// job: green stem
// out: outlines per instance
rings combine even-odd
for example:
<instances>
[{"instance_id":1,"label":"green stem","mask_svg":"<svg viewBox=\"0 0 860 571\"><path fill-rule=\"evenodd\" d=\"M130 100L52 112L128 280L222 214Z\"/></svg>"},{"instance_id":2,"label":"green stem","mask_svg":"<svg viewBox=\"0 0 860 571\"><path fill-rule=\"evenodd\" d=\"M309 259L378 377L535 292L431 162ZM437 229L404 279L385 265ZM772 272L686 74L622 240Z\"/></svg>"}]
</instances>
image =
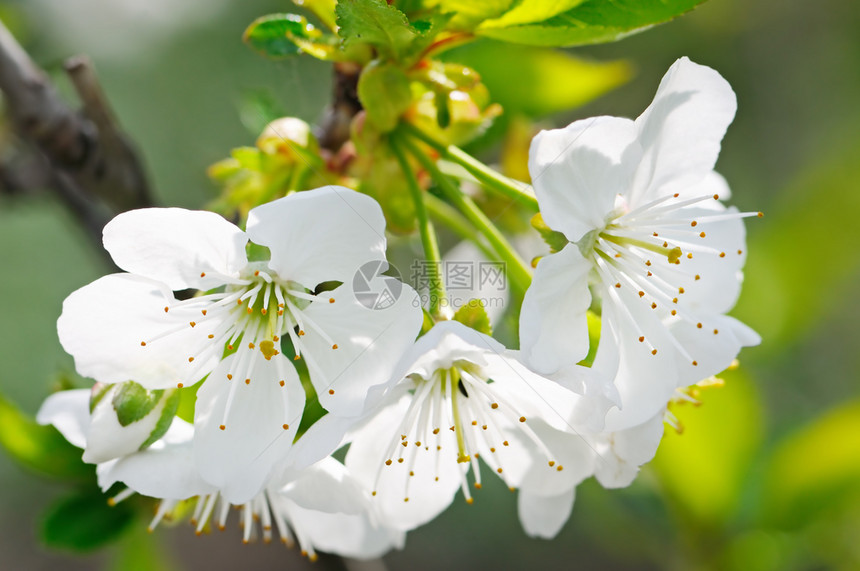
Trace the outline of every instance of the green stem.
<instances>
[{"instance_id":1,"label":"green stem","mask_svg":"<svg viewBox=\"0 0 860 571\"><path fill-rule=\"evenodd\" d=\"M400 124L403 130L437 151L441 157L452 162L459 164L490 190L503 196L514 200L534 213L539 210L537 200L527 185L506 177L453 145L445 145L422 131L413 124L404 122Z\"/></svg>"},{"instance_id":2,"label":"green stem","mask_svg":"<svg viewBox=\"0 0 860 571\"><path fill-rule=\"evenodd\" d=\"M402 141L404 146L419 162L428 172L449 201L455 206L488 241L500 259L506 263L506 271L513 284L523 292L527 289L531 282L531 271L529 265L521 259L504 236L492 222L469 197L465 196L461 191L445 174L441 172L432 159L428 156L411 140L405 137Z\"/></svg>"},{"instance_id":3,"label":"green stem","mask_svg":"<svg viewBox=\"0 0 860 571\"><path fill-rule=\"evenodd\" d=\"M482 236L469 222L466 218L457 211L454 207L430 193L424 194L424 201L429 215L438 222L447 227L457 234L460 238L471 242L483 252L486 257L491 259L495 257L495 253Z\"/></svg>"},{"instance_id":4,"label":"green stem","mask_svg":"<svg viewBox=\"0 0 860 571\"><path fill-rule=\"evenodd\" d=\"M440 304L446 297L445 287L441 273L442 262L435 230L427 214L425 203L424 194L406 157L400 148L397 133L392 133L389 143L389 147L397 160L406 180L407 185L414 203L419 232L424 252L424 256L429 266L429 278L430 300L429 313L435 318L441 317Z\"/></svg>"}]
</instances>

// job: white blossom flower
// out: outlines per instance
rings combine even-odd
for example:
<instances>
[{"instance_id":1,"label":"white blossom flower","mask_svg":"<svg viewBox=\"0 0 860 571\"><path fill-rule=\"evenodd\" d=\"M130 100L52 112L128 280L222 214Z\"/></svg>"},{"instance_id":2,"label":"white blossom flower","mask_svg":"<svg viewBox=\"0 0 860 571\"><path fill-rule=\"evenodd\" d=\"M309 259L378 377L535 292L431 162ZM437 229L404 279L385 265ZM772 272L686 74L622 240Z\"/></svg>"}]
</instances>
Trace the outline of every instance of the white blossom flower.
<instances>
[{"instance_id":1,"label":"white blossom flower","mask_svg":"<svg viewBox=\"0 0 860 571\"><path fill-rule=\"evenodd\" d=\"M581 431L577 437L587 443L593 457L593 475L604 488L619 488L629 486L638 474L640 467L654 457L663 434L664 409L643 424L620 431L605 431L592 433ZM574 502L576 484L555 493L546 493L542 490L520 489L518 496L518 514L527 535L549 539L555 537L569 518Z\"/></svg>"},{"instance_id":2,"label":"white blossom flower","mask_svg":"<svg viewBox=\"0 0 860 571\"><path fill-rule=\"evenodd\" d=\"M390 390L374 414L348 437L351 442L345 465L371 491L385 522L398 529L409 530L431 520L449 505L460 488L469 504L473 502L466 475L471 467L475 488L481 488L479 458L511 488L520 487L549 495L570 489L593 472L593 454L587 443L575 436L567 420L571 415L571 392L557 384L532 373L498 342L453 320L438 323L405 354L396 377L401 381Z\"/></svg>"},{"instance_id":3,"label":"white blossom flower","mask_svg":"<svg viewBox=\"0 0 860 571\"><path fill-rule=\"evenodd\" d=\"M303 554L314 560L318 550L355 558L377 558L391 549L404 547L404 533L385 526L378 520L369 501L369 493L348 475L343 465L330 457L324 458L330 450L312 426L266 480L261 491L245 502L235 505L240 511L244 542L248 542L256 532L268 543L276 527L282 541L290 547L297 543ZM224 530L232 505L219 488L202 479L192 458L194 426L176 417L163 437L144 450L129 450L97 465L98 483L104 492L119 482L128 487L109 500L112 506L136 493L161 500L149 527L151 531L182 502L193 501L195 505L191 519L199 535L211 523ZM87 449L92 446L92 439L117 438L114 429L96 420L97 413L89 413L91 390L72 390L59 392L46 399L37 415L40 423L54 425L72 445Z\"/></svg>"},{"instance_id":4,"label":"white blossom flower","mask_svg":"<svg viewBox=\"0 0 860 571\"><path fill-rule=\"evenodd\" d=\"M736 111L736 99L728 83L713 70L681 58L668 70L650 107L636 120L604 116L578 121L563 129L541 132L532 142L529 166L544 222L566 243L538 263L532 286L525 295L520 324L521 344L531 366L541 373L552 373L585 357L588 347L585 314L591 302L589 283L597 294L602 312L602 330L598 354L617 351L615 383L622 405L608 412L606 430L613 431L639 425L660 411L676 390L727 368L742 347L757 344L761 339L746 326L725 314L737 301L745 256L743 217L756 215L723 206L717 199L729 196L725 180L713 171L723 136Z\"/></svg>"},{"instance_id":5,"label":"white blossom flower","mask_svg":"<svg viewBox=\"0 0 860 571\"><path fill-rule=\"evenodd\" d=\"M179 402L179 394L176 390L147 391L135 383L123 383L112 385L97 385L91 390L84 389L61 391L50 395L41 406L36 419L39 423L55 425L72 444L84 449L82 458L84 462L96 464L105 462L147 447L164 436L170 426Z\"/></svg>"},{"instance_id":6,"label":"white blossom flower","mask_svg":"<svg viewBox=\"0 0 860 571\"><path fill-rule=\"evenodd\" d=\"M281 352L282 338L290 340L296 359L304 359L321 404L332 414L345 417L361 414L368 391L388 378L395 361L416 335L422 319L413 291L404 285L400 297L386 308L364 306L351 288L356 271L365 262L385 263L384 219L379 205L370 198L339 186L294 194L250 211L246 233L212 212L152 208L117 215L104 229L104 244L117 264L130 273L106 276L74 292L66 300L57 326L62 345L75 358L77 371L104 383L132 380L149 389L190 386L207 376L197 395L193 456L202 476L231 501L241 503L258 493L270 469L292 444L306 400L296 369ZM249 240L270 250L268 261L250 261L245 251ZM207 293L180 302L170 291L194 288ZM323 282L342 282L331 291L317 292Z\"/></svg>"}]
</instances>

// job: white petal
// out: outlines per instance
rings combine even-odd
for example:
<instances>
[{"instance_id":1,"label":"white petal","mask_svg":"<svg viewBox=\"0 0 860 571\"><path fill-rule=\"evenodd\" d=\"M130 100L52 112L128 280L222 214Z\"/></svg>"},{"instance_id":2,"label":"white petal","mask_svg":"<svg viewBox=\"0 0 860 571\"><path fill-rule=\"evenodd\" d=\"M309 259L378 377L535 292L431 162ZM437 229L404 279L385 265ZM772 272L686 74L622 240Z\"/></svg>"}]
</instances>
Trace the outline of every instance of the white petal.
<instances>
[{"instance_id":1,"label":"white petal","mask_svg":"<svg viewBox=\"0 0 860 571\"><path fill-rule=\"evenodd\" d=\"M588 335L586 313L591 301L587 280L591 265L581 254L575 245L569 244L561 251L542 258L537 266L532 284L526 292L520 317L520 336L521 348L530 366L540 373L549 374L557 371L562 367L576 363L585 357L588 351Z\"/></svg>"},{"instance_id":2,"label":"white petal","mask_svg":"<svg viewBox=\"0 0 860 571\"><path fill-rule=\"evenodd\" d=\"M380 557L393 548L402 548L405 541L405 533L374 523L366 511L355 514L333 513L309 509L297 503L293 496L275 495L273 500L276 508L287 515L291 525L299 536L304 538L316 549L346 557L360 559L368 559ZM331 493L337 498L346 500L342 490L336 487L331 489Z\"/></svg>"},{"instance_id":3,"label":"white petal","mask_svg":"<svg viewBox=\"0 0 860 571\"><path fill-rule=\"evenodd\" d=\"M728 126L734 117L737 105L735 96L729 84L713 69L693 63L685 57L675 62L663 78L653 101L636 121L639 142L643 153L629 201L632 207L665 195L683 190L702 179L713 168L719 153L721 141Z\"/></svg>"},{"instance_id":4,"label":"white petal","mask_svg":"<svg viewBox=\"0 0 860 571\"><path fill-rule=\"evenodd\" d=\"M311 425L294 444L283 461L275 469L275 473L294 473L317 463L342 446L345 440L347 432L358 422L358 418L348 417L338 417L330 414L326 414Z\"/></svg>"},{"instance_id":5,"label":"white petal","mask_svg":"<svg viewBox=\"0 0 860 571\"><path fill-rule=\"evenodd\" d=\"M572 511L575 495L575 487L556 496L543 496L534 494L521 490L518 495L518 512L521 523L527 535L547 539L552 539L557 535L568 519Z\"/></svg>"},{"instance_id":6,"label":"white petal","mask_svg":"<svg viewBox=\"0 0 860 571\"><path fill-rule=\"evenodd\" d=\"M474 330L459 322L451 320L436 323L429 332L419 338L404 356L396 374L398 380L414 372L426 379L430 378L435 371L449 369L459 361L466 361L483 366L486 362L485 357L486 353L501 354L506 352L505 347L493 338Z\"/></svg>"},{"instance_id":7,"label":"white petal","mask_svg":"<svg viewBox=\"0 0 860 571\"><path fill-rule=\"evenodd\" d=\"M167 442L167 435L148 449L124 457L114 462L99 465L99 485L105 490L118 480L139 494L158 498L179 500L216 491L214 487L202 480L193 463L191 437L193 430L191 425L177 418L168 434L181 432L187 435L182 439L171 436L171 442Z\"/></svg>"},{"instance_id":8,"label":"white petal","mask_svg":"<svg viewBox=\"0 0 860 571\"><path fill-rule=\"evenodd\" d=\"M407 531L430 521L447 508L453 500L461 481L460 470L468 465L456 463L457 446L454 433L448 430L441 430L438 440L427 443L441 446L441 450L425 450L416 446L403 447L404 463L397 462L400 453L399 439L400 427L412 397L404 391L395 391L387 402L367 424L355 432L354 438L346 457L346 467L366 488L377 492L371 499L382 521L394 528ZM390 465L384 465L388 459L394 460ZM414 471L414 476L408 475L410 470Z\"/></svg>"},{"instance_id":9,"label":"white petal","mask_svg":"<svg viewBox=\"0 0 860 571\"><path fill-rule=\"evenodd\" d=\"M389 382L394 366L418 334L423 318L417 294L408 286L396 282L399 292L393 305L370 308L360 302L350 284L344 284L332 291L321 295L302 313L326 333L328 340L311 327L306 327L306 334L302 337L303 351L313 384L322 406L336 416L357 416L363 411L368 393L372 387ZM381 289L383 279L394 282L393 278L378 278L370 284Z\"/></svg>"},{"instance_id":10,"label":"white petal","mask_svg":"<svg viewBox=\"0 0 860 571\"><path fill-rule=\"evenodd\" d=\"M215 213L204 211L191 211L178 208L148 208L121 213L106 225L103 232L105 246L118 266L126 271L163 282L173 290L192 288L206 290L225 283L225 278L237 278L239 271L247 265L245 250L247 238L241 230Z\"/></svg>"},{"instance_id":11,"label":"white petal","mask_svg":"<svg viewBox=\"0 0 860 571\"><path fill-rule=\"evenodd\" d=\"M291 499L298 505L307 509L332 513L357 514L367 511L369 507L366 496L369 492L364 488L351 476L343 465L333 458L329 457L304 470L279 492Z\"/></svg>"},{"instance_id":12,"label":"white petal","mask_svg":"<svg viewBox=\"0 0 860 571\"><path fill-rule=\"evenodd\" d=\"M600 359L605 346L618 355L618 367L614 383L620 396L620 409L609 410L604 431L611 432L642 424L659 412L674 395L676 388L698 382L704 375L683 384L678 366L678 352L667 328L646 304L626 299L626 307L629 313L611 303L604 302L603 323L610 323L611 330L616 332L615 338L602 335L596 358ZM639 342L637 336L642 332L647 342Z\"/></svg>"},{"instance_id":13,"label":"white petal","mask_svg":"<svg viewBox=\"0 0 860 571\"><path fill-rule=\"evenodd\" d=\"M51 424L65 437L68 442L79 448L85 448L87 441L87 434L90 422L89 404L91 391L87 389L77 389L57 392L47 397L41 406L36 416L37 422L44 425Z\"/></svg>"},{"instance_id":14,"label":"white petal","mask_svg":"<svg viewBox=\"0 0 860 571\"><path fill-rule=\"evenodd\" d=\"M639 467L652 459L656 452L664 430L663 419L664 411L661 411L643 424L621 431L610 433L603 433L594 437L594 445L599 453L595 466L595 478L606 488L618 488L630 485L639 471Z\"/></svg>"},{"instance_id":15,"label":"white petal","mask_svg":"<svg viewBox=\"0 0 860 571\"><path fill-rule=\"evenodd\" d=\"M157 405L144 417L125 426L120 425L113 401L117 391L123 385L113 385L102 397L92 412L86 447L83 456L84 462L93 463L100 463L136 452L140 449L141 445L148 440L154 431L163 413L168 400L168 394L163 394Z\"/></svg>"},{"instance_id":16,"label":"white petal","mask_svg":"<svg viewBox=\"0 0 860 571\"><path fill-rule=\"evenodd\" d=\"M549 461L545 457L535 454L535 459L523 480L519 489L542 495L551 496L563 493L573 488L593 473L595 464L595 449L583 436L572 431L562 431L554 429L539 418L527 420L528 426L538 437L551 454L553 465L549 465Z\"/></svg>"},{"instance_id":17,"label":"white petal","mask_svg":"<svg viewBox=\"0 0 860 571\"><path fill-rule=\"evenodd\" d=\"M248 213L247 234L253 242L268 247L271 252L270 266L282 279L294 281L310 289L325 281L351 281L359 267L368 262L385 259L385 223L381 208L372 198L343 187L329 186L319 189L297 193L257 207Z\"/></svg>"},{"instance_id":18,"label":"white petal","mask_svg":"<svg viewBox=\"0 0 860 571\"><path fill-rule=\"evenodd\" d=\"M529 170L543 219L550 228L563 233L572 242L578 241L589 231L602 228L608 215L613 211L616 194L630 187L633 174L632 166L638 159L638 147L629 148L637 133L632 120L612 117L596 117L574 122L565 128L540 132L532 141L529 157Z\"/></svg>"},{"instance_id":19,"label":"white petal","mask_svg":"<svg viewBox=\"0 0 860 571\"><path fill-rule=\"evenodd\" d=\"M193 363L188 360L194 348L206 345L206 331L200 327L190 327L187 312L175 311L165 313L164 308L176 300L159 282L127 274L114 274L102 278L72 293L63 303L63 312L57 323L59 338L65 350L73 356L78 373L106 383L114 383L134 380L148 389L170 388L187 381L186 376L199 367L201 377L212 368L217 360L215 355L198 355ZM178 329L175 333L142 347L141 342L152 339L171 329Z\"/></svg>"},{"instance_id":20,"label":"white petal","mask_svg":"<svg viewBox=\"0 0 860 571\"><path fill-rule=\"evenodd\" d=\"M286 455L291 446L300 422L305 402L305 394L294 368L283 355L276 355L267 361L258 350L243 349L223 360L198 391L195 412L194 461L202 477L220 490L226 500L235 504L245 503L255 496L264 486L272 467ZM243 361L250 362L250 370L240 368Z\"/></svg>"}]
</instances>

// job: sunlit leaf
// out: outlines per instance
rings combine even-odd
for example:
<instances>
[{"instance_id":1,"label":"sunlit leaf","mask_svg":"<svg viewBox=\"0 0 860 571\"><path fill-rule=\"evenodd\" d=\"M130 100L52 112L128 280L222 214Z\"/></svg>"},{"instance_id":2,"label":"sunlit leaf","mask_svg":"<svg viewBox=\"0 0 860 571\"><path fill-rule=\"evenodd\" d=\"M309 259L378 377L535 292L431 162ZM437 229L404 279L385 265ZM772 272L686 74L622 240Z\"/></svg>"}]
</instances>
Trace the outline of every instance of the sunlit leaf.
<instances>
[{"instance_id":1,"label":"sunlit leaf","mask_svg":"<svg viewBox=\"0 0 860 571\"><path fill-rule=\"evenodd\" d=\"M46 475L76 481L91 481L94 477L93 466L84 464L81 458L82 451L68 442L53 426L41 426L32 418L24 414L0 395L0 444L13 459L24 466Z\"/></svg>"},{"instance_id":2,"label":"sunlit leaf","mask_svg":"<svg viewBox=\"0 0 860 571\"><path fill-rule=\"evenodd\" d=\"M334 30L336 26L336 19L335 8L337 3L336 0L293 0L294 4L309 10L325 25L330 29Z\"/></svg>"},{"instance_id":3,"label":"sunlit leaf","mask_svg":"<svg viewBox=\"0 0 860 571\"><path fill-rule=\"evenodd\" d=\"M397 66L386 64L378 65L374 62L368 66L361 75L358 85L358 96L367 114L367 119L378 129L383 132L387 132L393 129L397 124L400 116L410 105L412 101L412 94L409 80L403 71Z\"/></svg>"},{"instance_id":4,"label":"sunlit leaf","mask_svg":"<svg viewBox=\"0 0 860 571\"><path fill-rule=\"evenodd\" d=\"M492 335L492 330L489 318L481 300L472 299L457 310L452 319L457 321L475 330L488 335Z\"/></svg>"},{"instance_id":5,"label":"sunlit leaf","mask_svg":"<svg viewBox=\"0 0 860 571\"><path fill-rule=\"evenodd\" d=\"M584 60L558 50L510 45L502 42L484 40L465 45L446 54L445 58L462 63L476 70L495 101L501 104L507 114L522 113L531 117L538 117L570 109L584 104L627 81L632 73L630 65L623 61L601 63Z\"/></svg>"},{"instance_id":6,"label":"sunlit leaf","mask_svg":"<svg viewBox=\"0 0 860 571\"><path fill-rule=\"evenodd\" d=\"M692 9L705 0L589 0L572 9L540 22L500 27L485 24L476 30L477 34L510 42L541 46L570 46L614 41L657 24L665 22Z\"/></svg>"},{"instance_id":7,"label":"sunlit leaf","mask_svg":"<svg viewBox=\"0 0 860 571\"><path fill-rule=\"evenodd\" d=\"M725 386L704 388L698 397L701 406L686 403L673 405L670 410L676 415L682 426L682 434L668 428L652 464L667 495L673 499L680 511L704 527L716 526L726 521L736 511L741 500L741 490L749 475L750 466L759 448L762 435L761 405L755 389L741 369L720 374L725 381Z\"/></svg>"},{"instance_id":8,"label":"sunlit leaf","mask_svg":"<svg viewBox=\"0 0 860 571\"><path fill-rule=\"evenodd\" d=\"M48 547L80 551L87 551L111 543L122 535L135 518L135 513L132 507L125 502L111 507L104 496L95 488L90 491L82 492L61 500L50 507L42 523L41 533L42 539Z\"/></svg>"},{"instance_id":9,"label":"sunlit leaf","mask_svg":"<svg viewBox=\"0 0 860 571\"><path fill-rule=\"evenodd\" d=\"M373 46L386 57L397 59L406 51L412 41L418 37L418 32L412 28L406 16L395 7L382 0L341 0L337 5L336 10L339 33L346 46L356 43L365 43Z\"/></svg>"},{"instance_id":10,"label":"sunlit leaf","mask_svg":"<svg viewBox=\"0 0 860 571\"><path fill-rule=\"evenodd\" d=\"M768 463L764 481L763 519L770 525L789 528L811 523L812 519L837 503L845 492L856 491L860 485L860 401L856 401L831 411L779 444Z\"/></svg>"},{"instance_id":11,"label":"sunlit leaf","mask_svg":"<svg viewBox=\"0 0 860 571\"><path fill-rule=\"evenodd\" d=\"M463 30L471 30L481 22L501 16L514 2L514 0L476 0L472 1L454 0L439 0L438 5L443 11L456 13L451 23L458 29Z\"/></svg>"},{"instance_id":12,"label":"sunlit leaf","mask_svg":"<svg viewBox=\"0 0 860 571\"><path fill-rule=\"evenodd\" d=\"M269 57L280 58L306 52L320 59L330 59L336 51L336 41L334 36L325 36L307 21L304 17L293 14L272 14L256 19L244 32L243 39L250 46L259 52Z\"/></svg>"},{"instance_id":13,"label":"sunlit leaf","mask_svg":"<svg viewBox=\"0 0 860 571\"><path fill-rule=\"evenodd\" d=\"M570 10L584 2L584 0L521 0L511 7L513 8L497 18L484 21L481 28L508 27L519 24L525 24L543 21Z\"/></svg>"}]
</instances>

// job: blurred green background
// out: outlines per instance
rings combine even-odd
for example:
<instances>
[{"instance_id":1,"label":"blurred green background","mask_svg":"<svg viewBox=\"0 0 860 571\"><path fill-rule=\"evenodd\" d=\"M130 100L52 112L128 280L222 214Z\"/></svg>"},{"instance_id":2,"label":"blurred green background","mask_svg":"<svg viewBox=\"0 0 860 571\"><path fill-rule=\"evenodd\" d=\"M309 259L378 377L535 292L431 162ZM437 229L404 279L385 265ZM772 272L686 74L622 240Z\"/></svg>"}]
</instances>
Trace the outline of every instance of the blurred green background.
<instances>
[{"instance_id":1,"label":"blurred green background","mask_svg":"<svg viewBox=\"0 0 860 571\"><path fill-rule=\"evenodd\" d=\"M460 501L436 521L408 535L406 549L384 558L390 569L480 568L721 569L860 569L860 356L857 324L860 320L860 225L854 219L860 205L860 5L851 1L710 0L688 16L617 43L573 50L575 55L601 61L628 59L635 72L630 82L585 106L541 122L546 127L597 114L636 116L645 108L667 66L682 55L717 69L733 85L739 100L738 114L725 139L717 169L729 179L739 209L765 211L765 219L750 221L745 290L734 314L762 333L763 345L741 353L741 368L726 375L727 387L703 392L703 406L673 409L685 427L683 435L668 433L656 458L628 490L604 491L591 480L580 487L572 518L555 541L530 540L518 526L515 497L498 482L489 482L471 507ZM233 147L254 142L259 119L244 103L251 92L267 92L287 114L317 120L330 92L330 67L307 57L268 62L241 44L241 31L258 15L291 9L291 2L83 0L76 2L0 2L0 16L40 64L59 77L63 59L78 52L90 54L122 124L142 150L158 199L164 204L199 208L217 195L204 170ZM32 414L52 388L59 372L73 370L57 341L54 324L65 295L106 272L101 258L62 207L47 196L23 199L0 196L0 392ZM47 551L37 539L41 512L67 488L27 473L0 453L0 567L7 569L88 569L270 567L302 564L297 554L280 546L241 546L238 529L198 539L188 527L146 535L143 521L118 546L86 556ZM316 565L338 567L337 560Z\"/></svg>"}]
</instances>

